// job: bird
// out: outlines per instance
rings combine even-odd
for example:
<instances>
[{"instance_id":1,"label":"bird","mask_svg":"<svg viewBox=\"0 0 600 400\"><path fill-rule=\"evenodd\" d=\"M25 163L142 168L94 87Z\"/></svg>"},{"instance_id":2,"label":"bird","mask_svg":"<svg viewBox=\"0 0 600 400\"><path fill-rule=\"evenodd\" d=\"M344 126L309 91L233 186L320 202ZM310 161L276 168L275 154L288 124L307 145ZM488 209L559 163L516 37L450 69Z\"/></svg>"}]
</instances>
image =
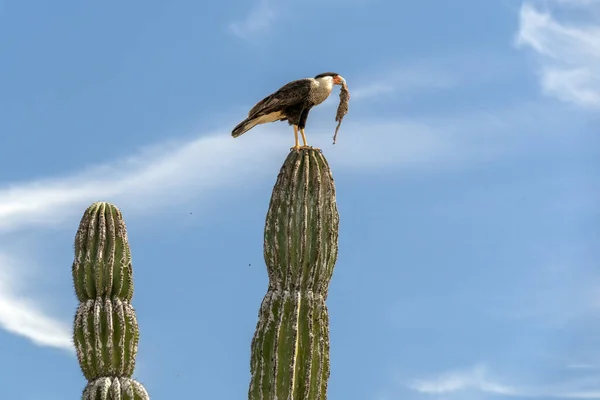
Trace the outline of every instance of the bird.
<instances>
[{"instance_id":1,"label":"bird","mask_svg":"<svg viewBox=\"0 0 600 400\"><path fill-rule=\"evenodd\" d=\"M238 124L232 131L232 135L235 139L257 125L279 121L288 121L288 124L293 126L295 140L295 144L291 149L309 148L306 138L305 128L309 112L313 107L322 103L329 97L334 85L344 85L346 81L340 74L333 72L326 72L317 75L313 78L306 78L295 80L286 84L257 103L248 113L248 117ZM302 135L303 147L299 143L298 131Z\"/></svg>"}]
</instances>

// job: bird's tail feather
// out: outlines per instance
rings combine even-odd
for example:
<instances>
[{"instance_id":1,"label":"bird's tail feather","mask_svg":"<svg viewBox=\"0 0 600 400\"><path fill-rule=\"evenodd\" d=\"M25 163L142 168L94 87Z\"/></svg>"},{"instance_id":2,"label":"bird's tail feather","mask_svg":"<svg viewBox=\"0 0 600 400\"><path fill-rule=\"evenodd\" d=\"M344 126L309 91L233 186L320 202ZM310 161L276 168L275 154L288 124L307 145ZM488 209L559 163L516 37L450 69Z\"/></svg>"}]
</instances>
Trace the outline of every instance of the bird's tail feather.
<instances>
[{"instance_id":1,"label":"bird's tail feather","mask_svg":"<svg viewBox=\"0 0 600 400\"><path fill-rule=\"evenodd\" d=\"M258 124L258 120L254 119L246 119L240 123L234 128L232 132L232 136L235 138L240 136Z\"/></svg>"}]
</instances>

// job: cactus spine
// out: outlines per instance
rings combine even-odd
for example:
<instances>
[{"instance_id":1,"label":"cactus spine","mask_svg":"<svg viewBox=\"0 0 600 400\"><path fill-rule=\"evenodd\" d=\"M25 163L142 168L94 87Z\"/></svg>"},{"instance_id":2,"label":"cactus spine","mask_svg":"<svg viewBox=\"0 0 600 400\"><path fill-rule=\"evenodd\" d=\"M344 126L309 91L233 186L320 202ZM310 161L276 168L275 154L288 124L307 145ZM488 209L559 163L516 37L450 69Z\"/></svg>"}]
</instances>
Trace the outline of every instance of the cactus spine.
<instances>
[{"instance_id":1,"label":"cactus spine","mask_svg":"<svg viewBox=\"0 0 600 400\"><path fill-rule=\"evenodd\" d=\"M135 312L130 303L133 295L133 274L130 251L125 224L120 210L110 203L98 202L91 205L85 212L81 220L75 239L75 255L72 270L75 292L80 303L74 319L74 343L81 369L88 383L82 394L82 400L150 400L144 386L131 378L134 370L139 336L138 326Z\"/></svg>"},{"instance_id":2,"label":"cactus spine","mask_svg":"<svg viewBox=\"0 0 600 400\"><path fill-rule=\"evenodd\" d=\"M336 203L334 182L328 163L320 151L313 149L303 149L290 152L281 169L274 187L267 215L264 236L264 255L269 277L269 286L260 308L258 321L251 347L251 380L249 390L249 400L325 400L327 396L327 383L330 373L329 348L329 317L325 302L338 251L338 236L339 216Z\"/></svg>"}]
</instances>

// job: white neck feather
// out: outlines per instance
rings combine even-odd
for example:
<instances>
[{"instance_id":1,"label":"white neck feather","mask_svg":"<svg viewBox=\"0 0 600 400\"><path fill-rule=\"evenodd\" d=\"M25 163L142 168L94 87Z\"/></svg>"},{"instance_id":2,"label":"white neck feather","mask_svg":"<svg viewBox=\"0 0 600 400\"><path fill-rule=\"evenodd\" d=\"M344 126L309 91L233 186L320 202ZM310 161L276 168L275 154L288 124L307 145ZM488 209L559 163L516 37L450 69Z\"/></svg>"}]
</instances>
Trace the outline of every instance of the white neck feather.
<instances>
[{"instance_id":1,"label":"white neck feather","mask_svg":"<svg viewBox=\"0 0 600 400\"><path fill-rule=\"evenodd\" d=\"M333 81L333 77L329 76L324 76L326 77L321 77L316 79L317 82L320 88L327 88L329 92L330 91L332 90L334 85Z\"/></svg>"}]
</instances>

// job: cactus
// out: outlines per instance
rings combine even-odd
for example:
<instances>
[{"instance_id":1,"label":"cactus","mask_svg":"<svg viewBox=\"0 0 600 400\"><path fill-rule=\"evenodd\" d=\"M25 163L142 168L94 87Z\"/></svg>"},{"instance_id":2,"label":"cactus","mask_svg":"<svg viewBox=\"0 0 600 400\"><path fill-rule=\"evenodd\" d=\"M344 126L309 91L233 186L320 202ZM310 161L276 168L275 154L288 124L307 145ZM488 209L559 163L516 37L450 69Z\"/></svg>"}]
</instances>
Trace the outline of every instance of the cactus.
<instances>
[{"instance_id":1,"label":"cactus","mask_svg":"<svg viewBox=\"0 0 600 400\"><path fill-rule=\"evenodd\" d=\"M148 394L142 385L131 378L134 370L139 336L138 326L135 312L130 302L133 295L133 275L130 251L125 224L120 210L110 203L98 202L91 205L85 212L81 220L75 239L75 255L72 270L75 292L80 303L74 319L74 343L81 369L88 383L82 394L82 400L149 400Z\"/></svg>"},{"instance_id":2,"label":"cactus","mask_svg":"<svg viewBox=\"0 0 600 400\"><path fill-rule=\"evenodd\" d=\"M269 286L260 308L256 330L251 345L251 380L248 394L250 400L325 400L327 396L327 382L330 374L329 347L329 317L325 302L338 251L338 236L339 216L336 203L334 182L328 163L320 151L309 148L290 152L281 169L274 187L267 215L264 236L264 255L269 277Z\"/></svg>"}]
</instances>

